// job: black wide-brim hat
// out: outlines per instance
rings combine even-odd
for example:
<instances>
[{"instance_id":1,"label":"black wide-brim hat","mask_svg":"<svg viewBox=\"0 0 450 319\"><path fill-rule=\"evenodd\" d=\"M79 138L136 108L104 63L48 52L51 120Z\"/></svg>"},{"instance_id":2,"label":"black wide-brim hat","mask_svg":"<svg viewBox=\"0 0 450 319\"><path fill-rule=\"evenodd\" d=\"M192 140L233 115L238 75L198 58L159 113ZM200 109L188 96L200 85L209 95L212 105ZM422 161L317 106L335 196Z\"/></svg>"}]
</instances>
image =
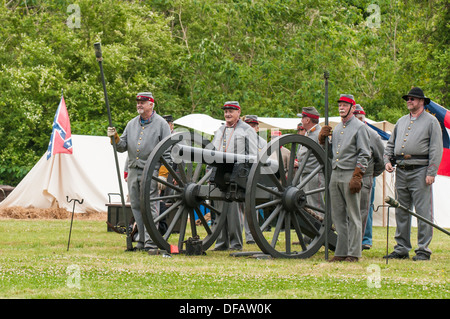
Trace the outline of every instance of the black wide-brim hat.
<instances>
[{"instance_id":1,"label":"black wide-brim hat","mask_svg":"<svg viewBox=\"0 0 450 319\"><path fill-rule=\"evenodd\" d=\"M403 99L407 101L408 96L409 97L412 97L421 98L425 100L424 103L424 105L428 105L430 103L430 99L424 96L423 90L417 87L413 87L409 92L407 95L402 96Z\"/></svg>"}]
</instances>

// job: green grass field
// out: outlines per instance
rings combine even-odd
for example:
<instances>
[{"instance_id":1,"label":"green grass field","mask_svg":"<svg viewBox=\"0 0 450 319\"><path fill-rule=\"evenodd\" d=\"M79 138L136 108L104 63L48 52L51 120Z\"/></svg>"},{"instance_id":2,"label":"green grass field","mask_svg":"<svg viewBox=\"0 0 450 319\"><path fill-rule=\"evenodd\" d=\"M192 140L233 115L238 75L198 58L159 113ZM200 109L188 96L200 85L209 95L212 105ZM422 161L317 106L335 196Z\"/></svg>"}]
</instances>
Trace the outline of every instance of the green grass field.
<instances>
[{"instance_id":1,"label":"green grass field","mask_svg":"<svg viewBox=\"0 0 450 319\"><path fill-rule=\"evenodd\" d=\"M269 259L258 259L246 257L231 257L228 252L215 252L209 249L204 256L173 255L169 258L158 255L151 256L144 252L125 252L125 236L106 231L105 221L74 220L70 248L67 252L70 220L34 220L0 219L0 298L55 299L83 298L110 299L300 299L448 299L450 290L449 277L450 237L435 229L431 247L433 252L431 262L415 262L411 260L390 260L388 264L382 257L386 252L386 228L374 227L374 248L364 252L359 263L329 263L325 261L323 249L312 258L305 260ZM389 231L390 252L393 246L395 229L391 227ZM252 251L259 250L256 245L246 245L245 250ZM413 245L416 243L416 229L412 230Z\"/></svg>"}]
</instances>

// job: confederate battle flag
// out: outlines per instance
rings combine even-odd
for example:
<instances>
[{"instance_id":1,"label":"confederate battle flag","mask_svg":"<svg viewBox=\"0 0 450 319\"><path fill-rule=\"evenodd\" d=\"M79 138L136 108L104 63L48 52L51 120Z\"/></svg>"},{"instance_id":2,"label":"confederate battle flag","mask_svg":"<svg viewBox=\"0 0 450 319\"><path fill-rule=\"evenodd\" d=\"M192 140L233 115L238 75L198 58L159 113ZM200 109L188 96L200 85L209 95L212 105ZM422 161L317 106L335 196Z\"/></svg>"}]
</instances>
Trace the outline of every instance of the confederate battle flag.
<instances>
[{"instance_id":1,"label":"confederate battle flag","mask_svg":"<svg viewBox=\"0 0 450 319\"><path fill-rule=\"evenodd\" d=\"M66 106L65 101L62 95L61 100L55 115L52 128L52 132L47 152L47 160L54 154L62 153L71 154L73 153L70 123L69 117Z\"/></svg>"}]
</instances>

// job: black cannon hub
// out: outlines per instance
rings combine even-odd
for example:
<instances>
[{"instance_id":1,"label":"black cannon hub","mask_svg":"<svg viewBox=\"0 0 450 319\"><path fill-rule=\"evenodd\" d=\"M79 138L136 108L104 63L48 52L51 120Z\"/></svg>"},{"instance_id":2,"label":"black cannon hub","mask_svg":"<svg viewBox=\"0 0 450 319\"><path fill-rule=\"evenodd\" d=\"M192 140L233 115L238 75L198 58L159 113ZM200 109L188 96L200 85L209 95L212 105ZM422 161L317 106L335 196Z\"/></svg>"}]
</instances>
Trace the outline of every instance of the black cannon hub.
<instances>
[{"instance_id":1,"label":"black cannon hub","mask_svg":"<svg viewBox=\"0 0 450 319\"><path fill-rule=\"evenodd\" d=\"M287 211L296 211L301 208L305 206L306 202L306 196L303 190L297 189L299 188L292 186L288 186L283 193L282 197L282 201L283 205Z\"/></svg>"},{"instance_id":2,"label":"black cannon hub","mask_svg":"<svg viewBox=\"0 0 450 319\"><path fill-rule=\"evenodd\" d=\"M182 195L183 202L189 207L193 208L197 207L201 203L201 199L199 197L200 186L195 183L188 183L183 190Z\"/></svg>"}]
</instances>

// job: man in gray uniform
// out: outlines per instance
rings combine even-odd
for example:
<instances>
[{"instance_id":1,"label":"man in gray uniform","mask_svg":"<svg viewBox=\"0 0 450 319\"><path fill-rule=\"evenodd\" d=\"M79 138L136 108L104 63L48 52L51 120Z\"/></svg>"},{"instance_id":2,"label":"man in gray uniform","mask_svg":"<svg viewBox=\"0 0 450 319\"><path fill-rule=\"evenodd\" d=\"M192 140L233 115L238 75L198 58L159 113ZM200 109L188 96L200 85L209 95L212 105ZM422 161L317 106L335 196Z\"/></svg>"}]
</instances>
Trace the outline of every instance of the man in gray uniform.
<instances>
[{"instance_id":1,"label":"man in gray uniform","mask_svg":"<svg viewBox=\"0 0 450 319\"><path fill-rule=\"evenodd\" d=\"M341 121L332 133L331 126L325 125L319 134L319 143L323 145L327 137L332 135L332 171L329 190L330 194L331 208L332 218L338 235L334 258L330 262L343 261L357 262L361 256L362 247L361 243L362 235L362 226L360 210L360 193L362 185L362 179L367 168L371 155L369 145L369 136L365 125L360 121L354 117L355 101L353 95L347 94L341 94L338 104Z\"/></svg>"},{"instance_id":2,"label":"man in gray uniform","mask_svg":"<svg viewBox=\"0 0 450 319\"><path fill-rule=\"evenodd\" d=\"M365 124L369 135L369 145L371 153L371 157L369 161L368 166L363 177L363 186L361 192L361 205L360 203L362 226L362 233L364 238L366 226L369 214L370 202L372 192L373 188L374 178L380 175L385 169L383 157L384 150L384 146L380 136L378 133L367 125L365 116L366 114L363 108L358 104L356 104L354 114L359 120Z\"/></svg>"},{"instance_id":3,"label":"man in gray uniform","mask_svg":"<svg viewBox=\"0 0 450 319\"><path fill-rule=\"evenodd\" d=\"M258 134L259 132L259 121L257 116L255 115L245 115L243 119L245 123L249 124L255 131L257 133L258 141L257 147L259 153L266 145L267 147L267 141L262 136Z\"/></svg>"},{"instance_id":4,"label":"man in gray uniform","mask_svg":"<svg viewBox=\"0 0 450 319\"><path fill-rule=\"evenodd\" d=\"M221 126L215 133L212 143L216 150L229 153L242 154L257 156L257 135L255 131L251 126L240 120L241 108L237 101L230 101L225 103L223 107L225 120L225 125ZM243 233L243 203L233 202L229 203L229 208L226 212L227 220L224 229L219 235L215 245L215 250L241 250L243 246L242 231ZM223 202L217 200L215 204L218 209L222 211Z\"/></svg>"},{"instance_id":5,"label":"man in gray uniform","mask_svg":"<svg viewBox=\"0 0 450 319\"><path fill-rule=\"evenodd\" d=\"M305 135L317 143L319 143L318 138L321 127L318 123L320 116L315 107L303 107L301 115L301 124L305 131ZM318 172L302 189L306 192L312 190L321 188L325 186L325 178L322 172ZM323 193L317 193L307 196L307 203L314 207L325 211ZM319 164L315 156L310 155L304 168L302 174L300 181L307 177ZM300 168L304 160L305 162L305 155L308 149L305 147L299 147L297 154L298 164ZM322 216L323 216L323 213L317 212Z\"/></svg>"},{"instance_id":6,"label":"man in gray uniform","mask_svg":"<svg viewBox=\"0 0 450 319\"><path fill-rule=\"evenodd\" d=\"M261 152L263 148L267 146L267 141L259 134L259 121L257 116L255 115L246 115L243 119L245 123L249 125L254 129L257 134L258 142L257 146L258 152ZM248 223L247 218L244 218L244 227L246 243L249 244L255 244L255 242L251 233Z\"/></svg>"},{"instance_id":7,"label":"man in gray uniform","mask_svg":"<svg viewBox=\"0 0 450 319\"><path fill-rule=\"evenodd\" d=\"M128 181L127 181L132 211L138 230L138 236L136 250L148 250L156 247L152 241L144 225L142 214L140 207L140 186L143 170L148 157L155 147L161 140L170 135L170 128L166 121L154 111L154 99L151 92L144 92L138 94L136 98L137 104L137 112L140 114L128 122L123 134L119 137L114 127L108 127L108 136L115 138L118 152L123 152L128 151ZM157 217L159 212L159 201L152 202L151 211L153 218ZM158 189L156 181L152 181L149 197L153 197L158 195ZM170 154L167 154L167 158L170 162ZM157 176L158 170L153 172Z\"/></svg>"},{"instance_id":8,"label":"man in gray uniform","mask_svg":"<svg viewBox=\"0 0 450 319\"><path fill-rule=\"evenodd\" d=\"M409 93L401 98L407 101L407 107L410 113L400 118L397 122L385 149L384 160L387 172L393 172L395 162L397 166L396 173L396 198L400 204L412 210L414 206L417 214L431 221L433 221L432 188L442 156L443 151L442 132L439 123L435 117L424 110L424 106L431 101L423 95L423 91L416 87L411 89ZM402 259L409 258L409 252L412 248L410 239L411 221L411 215L397 207L395 211L397 227L395 237L397 243L393 252L384 258L391 258ZM430 260L431 251L428 247L432 238L432 226L418 220L418 247L415 251L416 255L412 260Z\"/></svg>"}]
</instances>

